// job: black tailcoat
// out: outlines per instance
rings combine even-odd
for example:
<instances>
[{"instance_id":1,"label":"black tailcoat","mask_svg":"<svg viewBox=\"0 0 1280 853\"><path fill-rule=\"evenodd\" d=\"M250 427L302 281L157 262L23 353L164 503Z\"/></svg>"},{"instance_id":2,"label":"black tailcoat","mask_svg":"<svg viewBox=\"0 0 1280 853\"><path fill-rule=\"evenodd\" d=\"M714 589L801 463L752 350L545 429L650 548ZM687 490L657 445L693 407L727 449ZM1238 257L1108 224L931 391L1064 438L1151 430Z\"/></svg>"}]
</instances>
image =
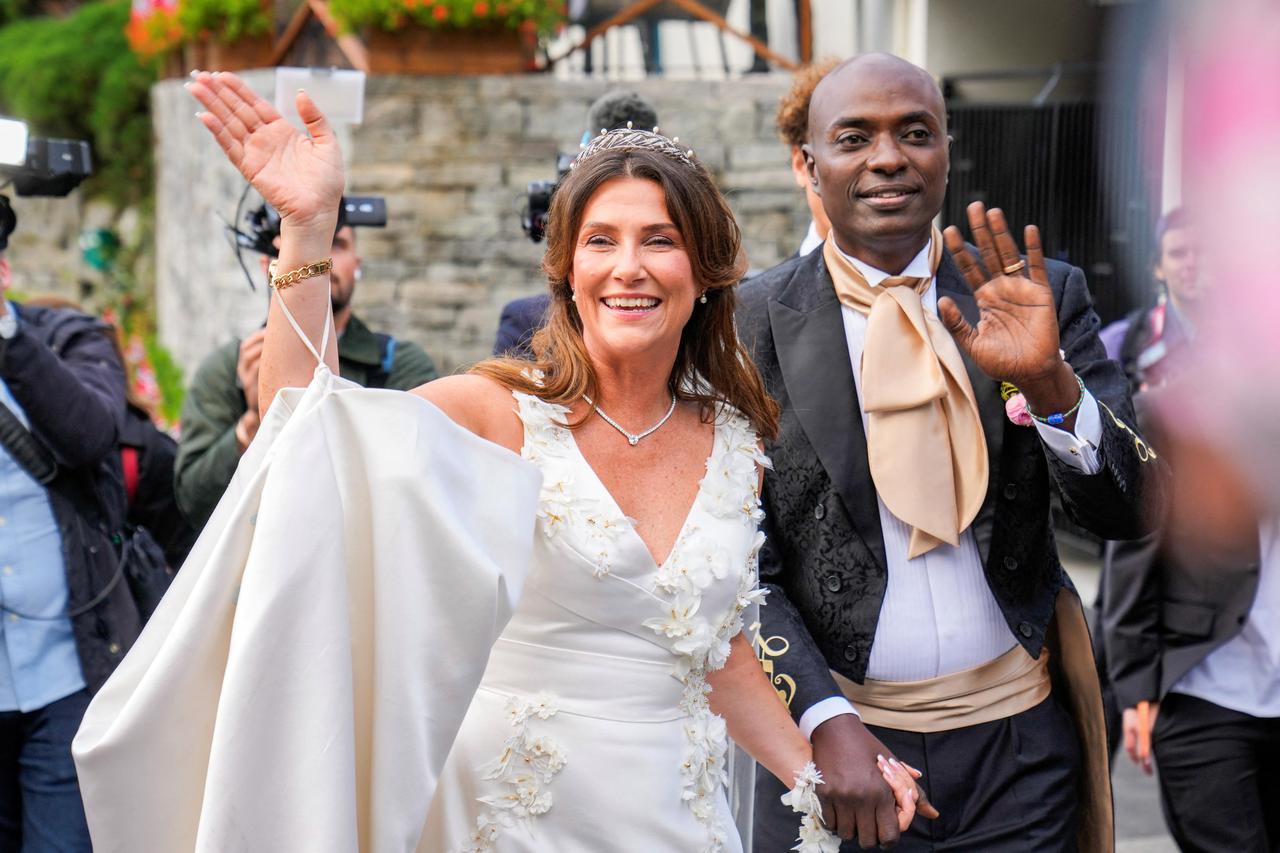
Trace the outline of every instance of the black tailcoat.
<instances>
[{"instance_id":1,"label":"black tailcoat","mask_svg":"<svg viewBox=\"0 0 1280 853\"><path fill-rule=\"evenodd\" d=\"M761 580L769 591L760 629L766 665L796 718L816 702L839 693L829 669L863 682L888 579L882 533L839 302L821 250L771 269L741 286L737 329L782 411L780 436L765 446L775 469L766 474L763 495L768 540L761 556ZM988 494L972 526L989 585L1015 639L1035 658L1044 648L1059 591L1070 585L1059 560L1051 526L1050 489L1056 486L1067 514L1103 539L1132 538L1144 532L1144 509L1162 504L1165 467L1128 425L1134 422L1126 381L1118 365L1107 358L1098 336L1099 325L1081 269L1049 260L1048 273L1059 318L1061 348L1098 403L1102 424L1099 473L1086 476L1063 462L1044 446L1035 428L1016 426L1006 418L998 383L965 359L980 411L990 458ZM977 302L949 255L944 254L937 276L938 295L952 297L972 324L978 322Z\"/></svg>"}]
</instances>

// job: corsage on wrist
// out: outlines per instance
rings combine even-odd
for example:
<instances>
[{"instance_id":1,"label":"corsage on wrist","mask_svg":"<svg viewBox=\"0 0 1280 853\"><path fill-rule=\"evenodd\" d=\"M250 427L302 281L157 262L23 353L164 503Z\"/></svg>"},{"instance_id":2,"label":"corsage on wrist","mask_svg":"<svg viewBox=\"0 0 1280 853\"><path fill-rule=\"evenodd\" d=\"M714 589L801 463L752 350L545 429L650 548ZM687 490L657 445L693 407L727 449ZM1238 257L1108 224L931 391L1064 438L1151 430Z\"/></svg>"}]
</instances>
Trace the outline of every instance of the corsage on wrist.
<instances>
[{"instance_id":1,"label":"corsage on wrist","mask_svg":"<svg viewBox=\"0 0 1280 853\"><path fill-rule=\"evenodd\" d=\"M1019 426L1032 426L1037 422L1053 426L1060 425L1076 412L1084 401L1086 390L1082 379L1076 373L1075 376L1079 391L1076 403L1065 412L1057 412L1042 416L1031 411L1023 394L1017 386L1007 381L1001 383L1000 394L1005 403L1006 415L1011 422ZM1059 356L1065 361L1065 353L1059 349Z\"/></svg>"},{"instance_id":2,"label":"corsage on wrist","mask_svg":"<svg viewBox=\"0 0 1280 853\"><path fill-rule=\"evenodd\" d=\"M795 774L795 786L780 798L782 803L791 807L794 812L803 815L797 845L791 849L799 853L839 853L840 839L825 828L822 819L822 807L816 791L817 786L824 783L821 774L812 761Z\"/></svg>"}]
</instances>

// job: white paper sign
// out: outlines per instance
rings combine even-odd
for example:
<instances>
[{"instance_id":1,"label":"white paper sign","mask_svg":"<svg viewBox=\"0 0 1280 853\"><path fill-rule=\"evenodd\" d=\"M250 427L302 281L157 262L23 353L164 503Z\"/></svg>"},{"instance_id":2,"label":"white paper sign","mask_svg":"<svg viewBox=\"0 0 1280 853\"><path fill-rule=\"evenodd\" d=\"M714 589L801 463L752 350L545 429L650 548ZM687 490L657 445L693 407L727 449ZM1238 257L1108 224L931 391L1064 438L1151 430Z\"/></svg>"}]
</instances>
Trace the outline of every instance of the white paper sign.
<instances>
[{"instance_id":1,"label":"white paper sign","mask_svg":"<svg viewBox=\"0 0 1280 853\"><path fill-rule=\"evenodd\" d=\"M298 89L304 89L331 123L358 124L362 123L364 94L366 75L361 71L334 69L286 67L277 67L275 78L275 106L285 118L301 128L302 123L296 111L295 98Z\"/></svg>"}]
</instances>

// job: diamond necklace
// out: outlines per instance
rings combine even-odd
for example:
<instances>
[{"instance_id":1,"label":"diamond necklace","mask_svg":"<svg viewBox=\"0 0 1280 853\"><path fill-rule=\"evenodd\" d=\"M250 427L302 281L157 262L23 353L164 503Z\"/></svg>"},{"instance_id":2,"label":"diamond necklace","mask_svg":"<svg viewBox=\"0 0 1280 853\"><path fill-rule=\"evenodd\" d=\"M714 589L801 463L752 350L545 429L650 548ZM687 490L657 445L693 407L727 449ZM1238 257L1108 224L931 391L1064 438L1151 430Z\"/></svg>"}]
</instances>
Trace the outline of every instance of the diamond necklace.
<instances>
[{"instance_id":1,"label":"diamond necklace","mask_svg":"<svg viewBox=\"0 0 1280 853\"><path fill-rule=\"evenodd\" d=\"M663 426L670 419L676 408L676 396L673 392L670 407L664 416L653 426L637 434L630 433L608 415L584 393L583 398L605 422L613 427L626 437L631 446L637 445L639 441L653 433Z\"/></svg>"}]
</instances>

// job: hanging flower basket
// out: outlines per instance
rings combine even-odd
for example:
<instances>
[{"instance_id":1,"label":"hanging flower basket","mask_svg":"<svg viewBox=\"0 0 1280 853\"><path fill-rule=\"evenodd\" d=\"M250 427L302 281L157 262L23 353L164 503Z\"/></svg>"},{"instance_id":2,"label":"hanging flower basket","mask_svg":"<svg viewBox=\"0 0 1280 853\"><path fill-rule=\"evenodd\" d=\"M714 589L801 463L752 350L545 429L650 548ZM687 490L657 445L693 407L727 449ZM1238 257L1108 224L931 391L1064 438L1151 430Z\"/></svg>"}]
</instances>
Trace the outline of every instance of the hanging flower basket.
<instances>
[{"instance_id":1,"label":"hanging flower basket","mask_svg":"<svg viewBox=\"0 0 1280 853\"><path fill-rule=\"evenodd\" d=\"M272 12L268 0L134 0L131 20L125 31L131 46L141 59L159 59L164 76L181 76L190 70L233 71L268 65L272 52Z\"/></svg>"},{"instance_id":2,"label":"hanging flower basket","mask_svg":"<svg viewBox=\"0 0 1280 853\"><path fill-rule=\"evenodd\" d=\"M372 30L367 38L370 72L377 74L452 75L457 74L518 74L536 68L536 38L529 38L518 31L502 28L450 30L409 26L393 32L377 29Z\"/></svg>"},{"instance_id":3,"label":"hanging flower basket","mask_svg":"<svg viewBox=\"0 0 1280 853\"><path fill-rule=\"evenodd\" d=\"M564 25L564 0L331 0L329 10L344 32L365 33L370 72L380 74L510 74L536 70L539 40Z\"/></svg>"},{"instance_id":4,"label":"hanging flower basket","mask_svg":"<svg viewBox=\"0 0 1280 853\"><path fill-rule=\"evenodd\" d=\"M194 70L211 71L237 71L268 66L272 54L273 42L270 36L251 36L227 42L216 39L190 41L183 45L182 64L186 71Z\"/></svg>"}]
</instances>

